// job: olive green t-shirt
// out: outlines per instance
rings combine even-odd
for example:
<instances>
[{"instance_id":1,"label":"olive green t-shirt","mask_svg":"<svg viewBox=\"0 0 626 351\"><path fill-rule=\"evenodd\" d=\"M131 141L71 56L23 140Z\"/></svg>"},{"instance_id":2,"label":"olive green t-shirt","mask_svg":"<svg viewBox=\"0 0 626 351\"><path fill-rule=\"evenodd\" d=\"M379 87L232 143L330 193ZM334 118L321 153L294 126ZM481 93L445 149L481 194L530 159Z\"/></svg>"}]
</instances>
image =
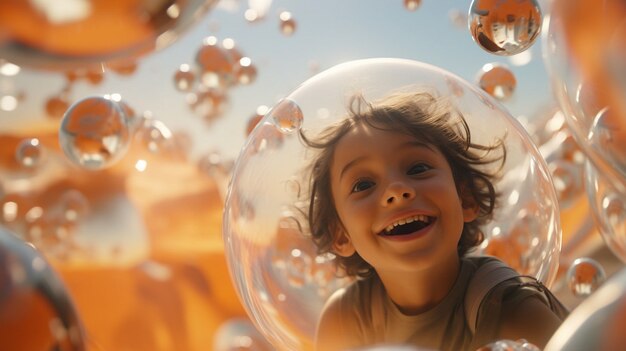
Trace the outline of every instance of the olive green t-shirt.
<instances>
[{"instance_id":1,"label":"olive green t-shirt","mask_svg":"<svg viewBox=\"0 0 626 351\"><path fill-rule=\"evenodd\" d=\"M378 276L356 281L344 289L338 291L340 301L342 320L341 324L344 329L340 334L351 340L350 344L365 346L385 344L395 344L414 345L424 349L443 350L473 350L494 341L502 308L508 304L516 304L528 297L536 296L549 306L549 301L544 294L552 294L536 281L529 283L517 278L505 281L492 290L484 301L488 299L489 303L481 304L476 332L472 333L467 323L464 302L465 292L478 267L495 257L482 257L467 257L462 259L460 272L450 292L439 304L427 311L417 315L407 315L401 312L388 296Z\"/></svg>"}]
</instances>

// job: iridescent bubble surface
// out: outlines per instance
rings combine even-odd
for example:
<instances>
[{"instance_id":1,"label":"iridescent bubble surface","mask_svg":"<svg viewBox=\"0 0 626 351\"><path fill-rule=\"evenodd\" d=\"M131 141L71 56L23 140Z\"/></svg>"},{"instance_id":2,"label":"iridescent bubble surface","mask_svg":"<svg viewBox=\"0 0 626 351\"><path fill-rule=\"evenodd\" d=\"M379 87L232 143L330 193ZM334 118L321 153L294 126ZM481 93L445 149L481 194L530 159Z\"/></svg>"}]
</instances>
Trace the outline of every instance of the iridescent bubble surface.
<instances>
[{"instance_id":1,"label":"iridescent bubble surface","mask_svg":"<svg viewBox=\"0 0 626 351\"><path fill-rule=\"evenodd\" d=\"M112 164L125 155L130 139L130 135L127 117L118 102L106 97L92 96L78 101L71 106L62 119L59 134L59 141L64 152L68 159L78 165L85 168L95 170L104 168Z\"/></svg>"},{"instance_id":2,"label":"iridescent bubble surface","mask_svg":"<svg viewBox=\"0 0 626 351\"><path fill-rule=\"evenodd\" d=\"M590 295L598 289L603 284L606 279L606 274L603 267L596 261L590 258L577 258L567 270L566 281L571 292L578 297L586 297Z\"/></svg>"},{"instance_id":3,"label":"iridescent bubble surface","mask_svg":"<svg viewBox=\"0 0 626 351\"><path fill-rule=\"evenodd\" d=\"M534 0L473 0L470 6L468 20L470 32L475 42L483 49L492 54L508 56L517 54L529 48L534 42L540 32L542 21L542 15L538 2Z\"/></svg>"}]
</instances>

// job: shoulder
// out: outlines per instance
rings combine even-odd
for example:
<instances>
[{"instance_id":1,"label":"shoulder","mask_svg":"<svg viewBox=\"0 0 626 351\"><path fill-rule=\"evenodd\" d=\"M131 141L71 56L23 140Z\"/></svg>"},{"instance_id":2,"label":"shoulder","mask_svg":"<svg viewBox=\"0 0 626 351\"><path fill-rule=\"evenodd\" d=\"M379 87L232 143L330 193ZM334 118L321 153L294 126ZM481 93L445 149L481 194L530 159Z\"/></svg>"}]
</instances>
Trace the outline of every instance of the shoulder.
<instances>
[{"instance_id":1,"label":"shoulder","mask_svg":"<svg viewBox=\"0 0 626 351\"><path fill-rule=\"evenodd\" d=\"M500 327L498 335L499 339L508 339L513 340L524 339L537 346L542 349L560 325L562 320L539 295L530 295L514 304L504 304L500 316Z\"/></svg>"},{"instance_id":2,"label":"shoulder","mask_svg":"<svg viewBox=\"0 0 626 351\"><path fill-rule=\"evenodd\" d=\"M562 321L567 315L568 311L558 300L547 287L532 277L521 275L501 262L493 264L495 258L488 258L481 263L494 275L501 275L493 278L492 286L481 302L477 320L478 328L483 338L491 334L490 338L515 340L524 339L542 348L547 342ZM507 274L502 272L508 269ZM495 274L497 269L500 273Z\"/></svg>"},{"instance_id":3,"label":"shoulder","mask_svg":"<svg viewBox=\"0 0 626 351\"><path fill-rule=\"evenodd\" d=\"M466 256L461 259L463 260L477 268L481 267L485 265L498 264L508 266L506 263L499 258L494 256L484 255L479 255L475 256Z\"/></svg>"},{"instance_id":4,"label":"shoulder","mask_svg":"<svg viewBox=\"0 0 626 351\"><path fill-rule=\"evenodd\" d=\"M346 293L346 287L338 290L326 301L317 324L315 339L315 350L339 350L347 346L342 341L343 330L344 324L344 320L349 320L349 318L345 318L342 307L342 300Z\"/></svg>"},{"instance_id":5,"label":"shoulder","mask_svg":"<svg viewBox=\"0 0 626 351\"><path fill-rule=\"evenodd\" d=\"M480 296L481 311L490 304L499 306L503 308L511 309L524 304L531 298L557 314L564 318L568 312L565 308L545 285L532 276L523 275L518 272L499 259L491 256L486 256L482 257L472 257L472 261L475 265L476 269L471 279L468 289L475 288L483 290ZM466 300L470 297L466 295Z\"/></svg>"},{"instance_id":6,"label":"shoulder","mask_svg":"<svg viewBox=\"0 0 626 351\"><path fill-rule=\"evenodd\" d=\"M358 346L360 342L359 338L361 326L359 321L363 320L367 311L363 311L364 302L368 300L364 295L370 289L371 283L367 281L356 281L332 294L323 307L317 326L315 340L316 350L344 350Z\"/></svg>"},{"instance_id":7,"label":"shoulder","mask_svg":"<svg viewBox=\"0 0 626 351\"><path fill-rule=\"evenodd\" d=\"M508 280L519 277L518 273L509 267L503 262L496 258L488 256L463 257L463 269L469 277L464 298L464 308L468 325L473 334L477 328L479 313L484 310L489 301L494 302L499 306L502 301L497 298L497 302L489 298L494 290Z\"/></svg>"}]
</instances>

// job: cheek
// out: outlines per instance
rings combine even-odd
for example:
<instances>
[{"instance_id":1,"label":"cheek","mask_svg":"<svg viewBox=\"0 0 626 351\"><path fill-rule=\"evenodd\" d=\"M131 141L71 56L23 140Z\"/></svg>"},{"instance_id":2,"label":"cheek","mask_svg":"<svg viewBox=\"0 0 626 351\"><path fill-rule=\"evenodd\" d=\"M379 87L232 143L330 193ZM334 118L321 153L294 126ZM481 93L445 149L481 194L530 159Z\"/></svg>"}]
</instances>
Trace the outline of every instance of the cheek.
<instances>
[{"instance_id":1,"label":"cheek","mask_svg":"<svg viewBox=\"0 0 626 351\"><path fill-rule=\"evenodd\" d=\"M364 224L364 221L371 217L370 210L368 205L365 200L349 200L339 201L335 202L336 206L335 208L339 218L344 225L348 231L352 228L359 225Z\"/></svg>"},{"instance_id":2,"label":"cheek","mask_svg":"<svg viewBox=\"0 0 626 351\"><path fill-rule=\"evenodd\" d=\"M344 201L336 201L335 204L335 209L340 220L344 225L348 225L349 224L351 219L355 216L355 212L353 208L352 208L350 204Z\"/></svg>"},{"instance_id":3,"label":"cheek","mask_svg":"<svg viewBox=\"0 0 626 351\"><path fill-rule=\"evenodd\" d=\"M345 225L346 215L344 215L348 212L346 208L346 203L340 199L333 193L332 200L332 204L331 204L334 208L338 218L341 223Z\"/></svg>"}]
</instances>

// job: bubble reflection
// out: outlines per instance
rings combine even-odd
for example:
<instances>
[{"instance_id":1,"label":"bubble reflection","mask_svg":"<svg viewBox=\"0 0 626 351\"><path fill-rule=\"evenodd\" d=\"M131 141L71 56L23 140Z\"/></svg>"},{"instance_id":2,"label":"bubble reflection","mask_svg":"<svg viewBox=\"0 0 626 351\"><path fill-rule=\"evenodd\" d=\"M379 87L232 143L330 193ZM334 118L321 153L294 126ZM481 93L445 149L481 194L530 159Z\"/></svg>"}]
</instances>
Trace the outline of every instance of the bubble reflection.
<instances>
[{"instance_id":1,"label":"bubble reflection","mask_svg":"<svg viewBox=\"0 0 626 351\"><path fill-rule=\"evenodd\" d=\"M268 112L277 128L282 132L286 134L292 133L301 127L303 120L303 114L299 106L293 101L289 99L284 99Z\"/></svg>"},{"instance_id":2,"label":"bubble reflection","mask_svg":"<svg viewBox=\"0 0 626 351\"><path fill-rule=\"evenodd\" d=\"M417 10L420 6L421 4L421 0L404 0L404 7L409 11L413 11Z\"/></svg>"},{"instance_id":3,"label":"bubble reflection","mask_svg":"<svg viewBox=\"0 0 626 351\"><path fill-rule=\"evenodd\" d=\"M15 157L18 163L24 167L29 168L34 168L39 165L43 156L44 151L43 147L40 142L37 138L28 138L30 139L25 139L20 142L17 147Z\"/></svg>"},{"instance_id":4,"label":"bubble reflection","mask_svg":"<svg viewBox=\"0 0 626 351\"><path fill-rule=\"evenodd\" d=\"M596 261L590 258L577 258L567 270L566 281L571 292L578 297L587 297L597 290L598 287L603 284L606 279L606 274L602 266Z\"/></svg>"},{"instance_id":5,"label":"bubble reflection","mask_svg":"<svg viewBox=\"0 0 626 351\"><path fill-rule=\"evenodd\" d=\"M280 24L280 30L283 35L288 36L292 35L295 31L297 26L296 22L293 18L291 13L287 11L284 11L279 14Z\"/></svg>"},{"instance_id":6,"label":"bubble reflection","mask_svg":"<svg viewBox=\"0 0 626 351\"><path fill-rule=\"evenodd\" d=\"M234 74L233 69L234 63L232 57L223 48L219 46L218 41L216 37L211 36L204 39L202 47L196 52L196 62L200 69L200 81L205 87L212 88L229 87L234 81Z\"/></svg>"},{"instance_id":7,"label":"bubble reflection","mask_svg":"<svg viewBox=\"0 0 626 351\"><path fill-rule=\"evenodd\" d=\"M213 343L213 351L242 351L246 350L255 351L269 351L274 349L269 343L254 326L251 321L241 318L233 318L223 323L216 332Z\"/></svg>"},{"instance_id":8,"label":"bubble reflection","mask_svg":"<svg viewBox=\"0 0 626 351\"><path fill-rule=\"evenodd\" d=\"M484 65L478 74L478 85L485 91L492 96L501 101L508 100L512 95L515 90L516 84L516 79L514 75L507 66L500 64L490 63Z\"/></svg>"},{"instance_id":9,"label":"bubble reflection","mask_svg":"<svg viewBox=\"0 0 626 351\"><path fill-rule=\"evenodd\" d=\"M125 153L129 144L130 134L127 122L127 118L119 104L111 99L106 97L93 96L85 98L73 104L63 117L59 133L59 139L62 149L69 160L82 167L94 170L101 169L110 165L120 159Z\"/></svg>"},{"instance_id":10,"label":"bubble reflection","mask_svg":"<svg viewBox=\"0 0 626 351\"><path fill-rule=\"evenodd\" d=\"M469 28L474 41L483 49L492 54L509 56L517 54L529 48L535 41L540 31L542 21L540 8L536 0L495 1L489 0L473 0L470 7L469 16Z\"/></svg>"},{"instance_id":11,"label":"bubble reflection","mask_svg":"<svg viewBox=\"0 0 626 351\"><path fill-rule=\"evenodd\" d=\"M588 138L591 146L601 155L612 163L622 174L626 174L626 150L624 142L626 135L626 129L622 127L623 123L619 120L624 116L618 116L613 109L606 107L598 112L593 121Z\"/></svg>"},{"instance_id":12,"label":"bubble reflection","mask_svg":"<svg viewBox=\"0 0 626 351\"><path fill-rule=\"evenodd\" d=\"M70 105L67 99L62 95L58 95L60 96L55 96L51 97L46 101L45 108L47 115L52 118L58 119L62 118L65 112L66 112Z\"/></svg>"},{"instance_id":13,"label":"bubble reflection","mask_svg":"<svg viewBox=\"0 0 626 351\"><path fill-rule=\"evenodd\" d=\"M236 76L239 83L243 85L248 85L255 81L257 73L257 69L249 57L242 57L238 62L238 63L235 67Z\"/></svg>"},{"instance_id":14,"label":"bubble reflection","mask_svg":"<svg viewBox=\"0 0 626 351\"><path fill-rule=\"evenodd\" d=\"M622 262L626 262L626 197L608 180L607 176L599 171L589 159L585 164L585 186L588 200L591 206L593 216L605 243L609 248Z\"/></svg>"},{"instance_id":15,"label":"bubble reflection","mask_svg":"<svg viewBox=\"0 0 626 351\"><path fill-rule=\"evenodd\" d=\"M174 78L174 84L177 90L182 91L189 91L193 89L196 77L194 72L193 72L188 64L181 64L179 68L175 73Z\"/></svg>"}]
</instances>

